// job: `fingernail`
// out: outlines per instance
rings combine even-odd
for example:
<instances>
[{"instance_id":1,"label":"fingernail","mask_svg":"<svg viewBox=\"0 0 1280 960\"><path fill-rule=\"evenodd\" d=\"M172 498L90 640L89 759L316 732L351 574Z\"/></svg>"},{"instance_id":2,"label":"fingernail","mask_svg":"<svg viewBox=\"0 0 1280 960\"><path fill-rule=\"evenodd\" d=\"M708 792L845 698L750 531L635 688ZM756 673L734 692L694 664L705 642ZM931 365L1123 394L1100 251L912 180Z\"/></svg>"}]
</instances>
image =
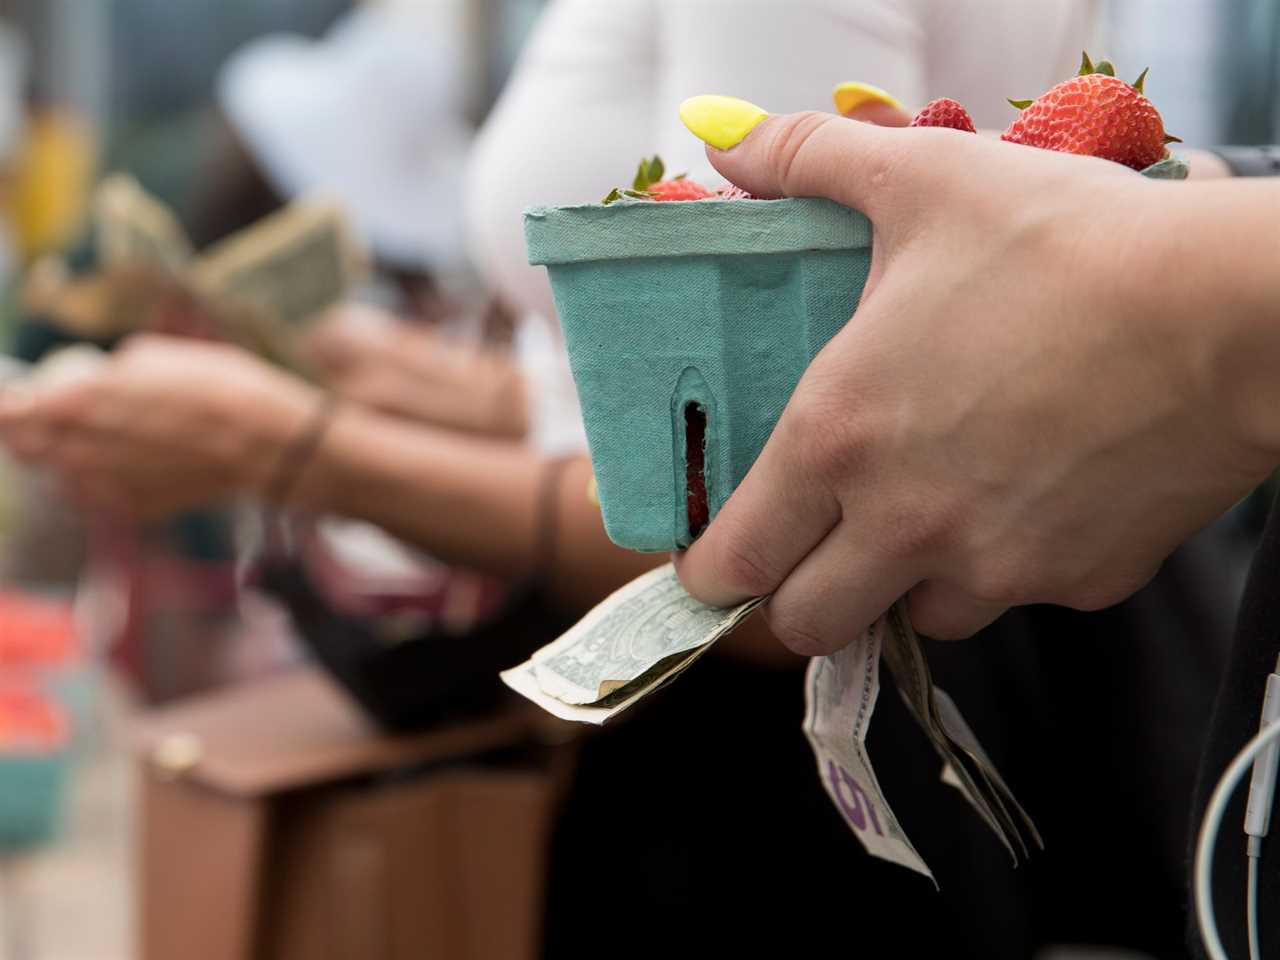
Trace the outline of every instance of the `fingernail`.
<instances>
[{"instance_id":1,"label":"fingernail","mask_svg":"<svg viewBox=\"0 0 1280 960\"><path fill-rule=\"evenodd\" d=\"M899 100L881 88L862 82L851 81L842 83L835 87L832 94L835 107L838 113L845 115L861 106L870 103L882 103L905 111L905 108Z\"/></svg>"},{"instance_id":2,"label":"fingernail","mask_svg":"<svg viewBox=\"0 0 1280 960\"><path fill-rule=\"evenodd\" d=\"M749 102L738 98L714 95L702 95L686 99L680 108L680 117L689 131L711 146L721 150L728 150L740 143L756 125L769 116L768 112Z\"/></svg>"}]
</instances>

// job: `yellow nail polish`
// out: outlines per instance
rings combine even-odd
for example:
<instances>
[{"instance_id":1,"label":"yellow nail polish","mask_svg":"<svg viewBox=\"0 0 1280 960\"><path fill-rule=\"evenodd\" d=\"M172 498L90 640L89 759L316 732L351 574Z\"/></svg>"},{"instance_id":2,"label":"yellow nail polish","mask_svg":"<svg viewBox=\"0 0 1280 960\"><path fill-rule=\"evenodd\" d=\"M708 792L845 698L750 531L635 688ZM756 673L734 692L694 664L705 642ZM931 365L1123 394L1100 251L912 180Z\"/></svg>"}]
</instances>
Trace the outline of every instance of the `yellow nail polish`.
<instances>
[{"instance_id":1,"label":"yellow nail polish","mask_svg":"<svg viewBox=\"0 0 1280 960\"><path fill-rule=\"evenodd\" d=\"M701 95L685 100L680 109L681 120L692 133L708 144L718 149L725 150L732 148L742 141L754 127L770 115L765 110L747 101L732 97L712 95Z\"/></svg>"},{"instance_id":2,"label":"yellow nail polish","mask_svg":"<svg viewBox=\"0 0 1280 960\"><path fill-rule=\"evenodd\" d=\"M835 87L832 94L835 107L838 113L845 115L863 105L870 103L881 103L906 111L902 103L886 91L870 84L855 81L843 82Z\"/></svg>"}]
</instances>

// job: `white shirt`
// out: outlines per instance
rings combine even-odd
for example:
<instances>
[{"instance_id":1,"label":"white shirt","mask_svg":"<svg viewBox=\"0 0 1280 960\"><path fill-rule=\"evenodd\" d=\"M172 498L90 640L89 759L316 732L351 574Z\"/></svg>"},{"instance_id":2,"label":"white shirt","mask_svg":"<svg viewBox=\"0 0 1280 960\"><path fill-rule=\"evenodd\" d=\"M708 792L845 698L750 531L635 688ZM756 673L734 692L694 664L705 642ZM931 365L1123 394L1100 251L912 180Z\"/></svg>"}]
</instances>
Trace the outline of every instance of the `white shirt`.
<instances>
[{"instance_id":1,"label":"white shirt","mask_svg":"<svg viewBox=\"0 0 1280 960\"><path fill-rule=\"evenodd\" d=\"M721 182L706 160L702 143L685 131L678 118L678 105L690 95L716 93L743 97L777 114L808 109L831 110L831 89L842 80L862 80L888 90L913 109L936 97L950 96L966 106L979 127L1004 128L1016 114L1005 98L1034 97L1073 72L1093 35L1095 0L553 0L535 32L473 151L466 195L469 250L489 285L530 324L555 315L545 269L527 264L521 214L526 207L587 202L601 198L614 186L629 184L641 157L659 153L671 172L686 172L709 187ZM535 395L535 422L544 414ZM545 369L533 378L545 383Z\"/></svg>"}]
</instances>

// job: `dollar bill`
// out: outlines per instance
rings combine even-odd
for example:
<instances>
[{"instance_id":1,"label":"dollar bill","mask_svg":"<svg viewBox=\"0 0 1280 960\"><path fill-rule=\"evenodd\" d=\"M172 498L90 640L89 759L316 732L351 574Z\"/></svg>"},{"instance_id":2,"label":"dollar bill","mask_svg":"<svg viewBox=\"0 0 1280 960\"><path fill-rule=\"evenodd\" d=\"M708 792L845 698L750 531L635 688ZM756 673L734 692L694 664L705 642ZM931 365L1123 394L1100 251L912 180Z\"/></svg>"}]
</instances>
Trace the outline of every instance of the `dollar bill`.
<instances>
[{"instance_id":1,"label":"dollar bill","mask_svg":"<svg viewBox=\"0 0 1280 960\"><path fill-rule=\"evenodd\" d=\"M803 729L813 749L823 787L849 827L868 852L934 879L930 869L911 843L885 799L865 749L865 739L879 692L879 665L885 624L881 619L857 640L832 656L812 658L806 676L806 710Z\"/></svg>"},{"instance_id":2,"label":"dollar bill","mask_svg":"<svg viewBox=\"0 0 1280 960\"><path fill-rule=\"evenodd\" d=\"M731 608L715 608L697 602L682 588L670 563L637 578L604 600L563 636L534 654L529 661L502 674L505 683L560 717L599 724L616 715L687 668L714 643L737 627L763 600L758 598Z\"/></svg>"},{"instance_id":3,"label":"dollar bill","mask_svg":"<svg viewBox=\"0 0 1280 960\"><path fill-rule=\"evenodd\" d=\"M143 190L135 179L125 174L113 174L103 180L95 192L93 203L93 214L98 252L104 268L123 266L149 266L166 273L177 273L185 270L192 256L192 245L174 213L164 204Z\"/></svg>"},{"instance_id":4,"label":"dollar bill","mask_svg":"<svg viewBox=\"0 0 1280 960\"><path fill-rule=\"evenodd\" d=\"M293 331L302 329L329 307L344 298L358 272L359 258L339 209L313 201L298 202L217 244L194 261L193 274L199 288L214 298L256 308L273 322Z\"/></svg>"},{"instance_id":5,"label":"dollar bill","mask_svg":"<svg viewBox=\"0 0 1280 960\"><path fill-rule=\"evenodd\" d=\"M1028 838L1042 849L1043 844L1035 825L1018 802L966 722L952 699L934 684L920 641L911 626L904 604L901 600L883 617L886 625L884 656L908 709L942 758L947 781L957 788L1005 847L1015 865L1029 855Z\"/></svg>"},{"instance_id":6,"label":"dollar bill","mask_svg":"<svg viewBox=\"0 0 1280 960\"><path fill-rule=\"evenodd\" d=\"M542 692L566 704L596 703L643 677L657 666L725 636L759 604L758 599L729 609L710 607L695 600L682 587L671 563L645 574L613 594L559 639L533 656L533 673Z\"/></svg>"}]
</instances>

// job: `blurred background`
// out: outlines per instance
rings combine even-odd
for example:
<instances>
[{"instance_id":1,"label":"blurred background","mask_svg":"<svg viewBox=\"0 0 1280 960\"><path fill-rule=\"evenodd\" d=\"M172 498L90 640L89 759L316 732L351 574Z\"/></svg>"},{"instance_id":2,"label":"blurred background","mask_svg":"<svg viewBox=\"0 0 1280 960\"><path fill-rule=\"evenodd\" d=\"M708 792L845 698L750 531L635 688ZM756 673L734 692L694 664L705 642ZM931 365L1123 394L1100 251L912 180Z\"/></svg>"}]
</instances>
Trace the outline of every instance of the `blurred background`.
<instances>
[{"instance_id":1,"label":"blurred background","mask_svg":"<svg viewBox=\"0 0 1280 960\"><path fill-rule=\"evenodd\" d=\"M470 519L474 538L495 540L486 554L324 505L316 517L288 517L237 490L144 522L86 505L47 469L0 458L0 960L125 960L158 958L629 956L636 926L706 931L763 910L742 885L757 844L763 852L801 844L772 819L769 788L719 840L706 816L666 811L651 832L624 830L643 803L705 805L710 744L740 739L742 755L759 761L774 728L728 727L688 755L667 752L694 725L721 709L679 690L602 746L513 703L498 691L495 670L519 661L609 591L580 581L578 593L501 560L507 541L486 529L487 517ZM511 291L526 282L485 261L508 253L501 229L465 242L477 209L502 210L518 249L518 209L545 201L596 200L610 184L628 182L641 151L659 149L662 123L615 150L605 173L577 178L565 144L508 134L527 105L513 92L498 128L484 129L546 7L543 0L0 0L0 380L88 376L134 330L224 340L397 421L534 445L542 462L582 451L571 386L551 335L524 324L525 305ZM1081 45L1116 60L1131 77L1145 66L1167 127L1191 146L1274 143L1280 138L1280 19L1274 0L1105 0L1063 20L1063 3L1017 3L1027 23L1059 18L1052 53L1056 64L1077 60ZM591 119L636 109L637 99L697 94L701 89L627 89L637 57L663 64L680 46L668 24L715 35L724 19L759 14L769 4L595 2L597 32L555 42L551 29L527 67L548 99L589 67L617 63L579 134L592 141ZM1181 812L1259 511L1249 502L1206 534L1171 576L1188 576L1205 593L1203 608L1183 614L1177 630L1207 638L1173 677L1191 734L1164 733L1182 771L1146 784L1169 811ZM1152 842L1167 873L1138 881L1160 904L1152 914L1073 925L1041 907L1055 888L1032 867L996 896L1027 930L1009 947L973 956L1181 956L1179 821ZM809 859L831 880L831 860L867 861L829 811L798 735L798 701L766 710L792 766L765 775L815 799L789 814L813 825ZM1143 636L1168 642L1168 628L1142 599L1113 618L1054 623L1105 645ZM900 34L912 57L928 61L932 4L869 3L883 44ZM955 921L969 900L942 901L925 885L853 867L846 883ZM747 650L714 696L770 703L773 669ZM830 86L847 78L898 88L892 59L825 67L825 85L806 95L819 110ZM308 328L302 347L280 329L295 295L328 310L345 303L343 319ZM760 852L758 889L795 884L796 853ZM321 266L290 274L303 241L327 244ZM1010 712L974 720L999 754ZM1135 765L1140 745L1084 776L1106 777ZM965 859L967 871L1006 871L997 850ZM1001 4L961 3L981 39L983 18ZM1020 771L1011 746L1006 771L1015 786L1050 782ZM540 182L537 157L559 151L560 173ZM476 171L508 166L477 202ZM775 51L782 71L807 57L801 44ZM453 501L426 499L412 514L448 514ZM598 168L610 143L578 144ZM986 70L998 69L1000 51L973 51ZM902 95L944 95L927 78ZM1191 603L1180 580L1153 587ZM423 463L453 456L454 447L425 448ZM423 350L424 364L400 370L398 358ZM775 916L795 931L802 907ZM953 668L961 701L970 666ZM778 668L797 695L795 664Z\"/></svg>"}]
</instances>

